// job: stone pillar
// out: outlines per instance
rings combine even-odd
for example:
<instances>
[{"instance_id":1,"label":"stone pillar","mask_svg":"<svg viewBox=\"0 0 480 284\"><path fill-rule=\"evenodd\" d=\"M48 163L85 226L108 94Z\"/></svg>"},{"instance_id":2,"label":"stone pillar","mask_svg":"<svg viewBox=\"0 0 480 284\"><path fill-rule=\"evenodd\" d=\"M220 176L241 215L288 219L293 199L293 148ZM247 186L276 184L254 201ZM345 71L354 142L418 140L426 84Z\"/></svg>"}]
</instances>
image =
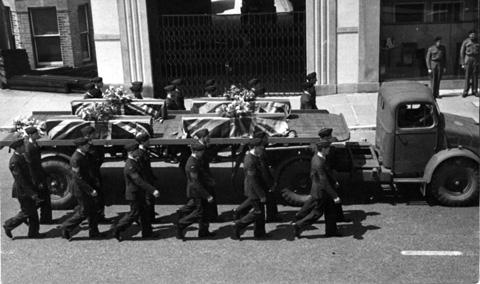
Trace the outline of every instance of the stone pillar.
<instances>
[{"instance_id":1,"label":"stone pillar","mask_svg":"<svg viewBox=\"0 0 480 284\"><path fill-rule=\"evenodd\" d=\"M378 90L379 86L379 70L380 66L379 62L380 54L380 21L381 5L380 0L363 0L359 2L359 56L358 87L358 92L369 92Z\"/></svg>"},{"instance_id":2,"label":"stone pillar","mask_svg":"<svg viewBox=\"0 0 480 284\"><path fill-rule=\"evenodd\" d=\"M144 90L143 95L146 97L153 97L152 74L150 51L149 35L146 0L117 0L119 19L121 50L123 61L123 78L126 85L133 81L143 81Z\"/></svg>"}]
</instances>

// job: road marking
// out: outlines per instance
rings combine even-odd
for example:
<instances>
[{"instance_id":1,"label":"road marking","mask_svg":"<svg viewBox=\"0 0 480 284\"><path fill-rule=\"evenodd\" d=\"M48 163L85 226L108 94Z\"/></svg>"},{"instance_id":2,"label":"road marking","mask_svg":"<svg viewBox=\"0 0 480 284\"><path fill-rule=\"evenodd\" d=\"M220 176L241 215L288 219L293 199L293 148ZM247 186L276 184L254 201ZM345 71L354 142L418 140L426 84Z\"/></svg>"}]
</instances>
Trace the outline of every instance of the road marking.
<instances>
[{"instance_id":1,"label":"road marking","mask_svg":"<svg viewBox=\"0 0 480 284\"><path fill-rule=\"evenodd\" d=\"M463 252L459 251L429 251L411 250L407 250L405 251L401 251L402 256L403 255L414 256L462 256L463 254Z\"/></svg>"}]
</instances>

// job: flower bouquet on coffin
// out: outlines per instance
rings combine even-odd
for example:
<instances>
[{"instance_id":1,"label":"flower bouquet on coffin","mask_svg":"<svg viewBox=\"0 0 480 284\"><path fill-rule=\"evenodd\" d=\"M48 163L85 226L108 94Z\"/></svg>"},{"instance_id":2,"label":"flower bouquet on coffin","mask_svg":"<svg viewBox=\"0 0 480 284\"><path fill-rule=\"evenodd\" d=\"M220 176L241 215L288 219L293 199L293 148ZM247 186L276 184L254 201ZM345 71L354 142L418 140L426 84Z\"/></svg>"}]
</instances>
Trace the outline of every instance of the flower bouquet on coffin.
<instances>
[{"instance_id":1,"label":"flower bouquet on coffin","mask_svg":"<svg viewBox=\"0 0 480 284\"><path fill-rule=\"evenodd\" d=\"M37 128L41 136L45 134L45 122L37 119L32 116L18 116L20 117L16 117L13 121L13 125L12 132L16 133L21 137L22 137L26 136L25 129L32 126Z\"/></svg>"},{"instance_id":2,"label":"flower bouquet on coffin","mask_svg":"<svg viewBox=\"0 0 480 284\"><path fill-rule=\"evenodd\" d=\"M105 104L109 105L114 110L116 114L125 114L125 105L131 102L134 98L131 94L127 94L123 89L123 87L116 87L110 86L105 92L102 97L106 100Z\"/></svg>"}]
</instances>

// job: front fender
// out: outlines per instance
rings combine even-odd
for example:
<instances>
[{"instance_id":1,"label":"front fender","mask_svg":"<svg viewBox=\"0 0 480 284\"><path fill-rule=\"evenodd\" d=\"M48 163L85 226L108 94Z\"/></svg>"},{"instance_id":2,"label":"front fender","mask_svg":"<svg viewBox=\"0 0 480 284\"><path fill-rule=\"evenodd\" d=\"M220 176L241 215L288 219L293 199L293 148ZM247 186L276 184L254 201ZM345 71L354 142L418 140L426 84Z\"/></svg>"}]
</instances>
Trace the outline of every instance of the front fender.
<instances>
[{"instance_id":1,"label":"front fender","mask_svg":"<svg viewBox=\"0 0 480 284\"><path fill-rule=\"evenodd\" d=\"M430 182L433 174L438 165L447 160L451 158L458 157L462 157L470 159L480 164L480 157L470 150L463 148L453 148L449 149L446 149L436 153L428 162L425 168L423 177L427 185Z\"/></svg>"}]
</instances>

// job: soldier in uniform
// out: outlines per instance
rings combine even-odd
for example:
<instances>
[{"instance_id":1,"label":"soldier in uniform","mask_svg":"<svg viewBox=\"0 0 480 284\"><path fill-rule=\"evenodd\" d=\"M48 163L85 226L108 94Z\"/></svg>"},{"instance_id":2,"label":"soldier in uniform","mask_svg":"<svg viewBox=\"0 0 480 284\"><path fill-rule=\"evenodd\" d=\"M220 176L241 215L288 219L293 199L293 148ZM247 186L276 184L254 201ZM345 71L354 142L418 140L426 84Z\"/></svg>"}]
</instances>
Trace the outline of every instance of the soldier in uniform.
<instances>
[{"instance_id":1,"label":"soldier in uniform","mask_svg":"<svg viewBox=\"0 0 480 284\"><path fill-rule=\"evenodd\" d=\"M469 33L469 37L462 43L460 51L460 59L462 67L465 71L465 82L464 89L462 97L468 96L468 92L471 85L472 91L472 95L478 96L478 78L480 71L480 44L476 32L472 30Z\"/></svg>"},{"instance_id":2,"label":"soldier in uniform","mask_svg":"<svg viewBox=\"0 0 480 284\"><path fill-rule=\"evenodd\" d=\"M143 82L139 81L134 81L136 82L132 82L131 85L130 89L136 99L143 99L142 93L143 91Z\"/></svg>"},{"instance_id":3,"label":"soldier in uniform","mask_svg":"<svg viewBox=\"0 0 480 284\"><path fill-rule=\"evenodd\" d=\"M265 97L265 89L262 85L259 79L255 78L251 78L253 79L249 80L248 85L249 89L255 94L255 97Z\"/></svg>"},{"instance_id":4,"label":"soldier in uniform","mask_svg":"<svg viewBox=\"0 0 480 284\"><path fill-rule=\"evenodd\" d=\"M97 207L98 221L100 223L111 223L105 216L105 190L103 186L101 171L101 167L105 159L104 146L95 146L91 145L88 152L87 156L89 160L91 166L91 170L94 177L96 183L94 187L98 195L96 199L95 199ZM81 129L82 136L89 140L90 144L95 136L95 128L91 126L88 126Z\"/></svg>"},{"instance_id":5,"label":"soldier in uniform","mask_svg":"<svg viewBox=\"0 0 480 284\"><path fill-rule=\"evenodd\" d=\"M198 130L195 136L199 143L200 143L206 147L205 152L202 159L203 163L203 174L205 178L205 182L206 188L209 193L213 198L213 201L208 203L205 209L206 218L210 222L216 221L218 217L218 211L217 207L215 190L216 182L210 169L210 164L213 159L217 157L217 153L213 146L209 145L209 133L208 129L205 128Z\"/></svg>"},{"instance_id":6,"label":"soldier in uniform","mask_svg":"<svg viewBox=\"0 0 480 284\"><path fill-rule=\"evenodd\" d=\"M140 168L142 174L147 182L151 185L155 185L158 180L153 173L152 167L151 166L149 145L150 147L150 138L149 134L145 133L141 133L135 137L136 140L139 145L137 150L138 154L138 164ZM147 192L146 195L146 206L145 210L149 215L150 220L153 222L155 219L155 196Z\"/></svg>"},{"instance_id":7,"label":"soldier in uniform","mask_svg":"<svg viewBox=\"0 0 480 284\"><path fill-rule=\"evenodd\" d=\"M96 89L100 91L101 95L103 92L103 86L104 86L103 82L103 78L101 77L96 77L90 80L91 83L94 83Z\"/></svg>"},{"instance_id":8,"label":"soldier in uniform","mask_svg":"<svg viewBox=\"0 0 480 284\"><path fill-rule=\"evenodd\" d=\"M312 109L318 109L316 103L316 94L315 85L317 81L316 75L317 76L316 72L312 72L306 75L306 82L309 83L309 87L307 91L309 92L311 97L311 101L310 103L312 107Z\"/></svg>"},{"instance_id":9,"label":"soldier in uniform","mask_svg":"<svg viewBox=\"0 0 480 284\"><path fill-rule=\"evenodd\" d=\"M428 73L431 74L431 87L433 94L435 98L439 98L439 93L440 83L443 73L446 72L446 51L445 47L441 43L441 37L435 37L435 44L430 47L427 52L426 59L426 64L428 69Z\"/></svg>"},{"instance_id":10,"label":"soldier in uniform","mask_svg":"<svg viewBox=\"0 0 480 284\"><path fill-rule=\"evenodd\" d=\"M84 96L84 99L98 99L102 98L102 92L98 89L95 86L95 84L90 82L85 85L85 87L87 90L87 91Z\"/></svg>"},{"instance_id":11,"label":"soldier in uniform","mask_svg":"<svg viewBox=\"0 0 480 284\"><path fill-rule=\"evenodd\" d=\"M207 97L216 97L217 95L217 90L216 86L212 85L205 87L205 91L204 96Z\"/></svg>"},{"instance_id":12,"label":"soldier in uniform","mask_svg":"<svg viewBox=\"0 0 480 284\"><path fill-rule=\"evenodd\" d=\"M179 110L186 110L184 102L184 96L183 83L183 79L179 78L177 78L170 83L175 86L175 96L173 97Z\"/></svg>"},{"instance_id":13,"label":"soldier in uniform","mask_svg":"<svg viewBox=\"0 0 480 284\"><path fill-rule=\"evenodd\" d=\"M152 237L152 229L150 217L150 212L147 212L146 207L146 199L147 193L159 198L160 193L155 187L148 182L142 172L139 160L138 143L132 143L125 146L128 156L125 164L124 175L126 190L125 197L130 203L130 212L123 216L114 229L114 237L119 241L123 240L121 233L127 229L132 223L140 218L141 219L142 233L142 238L147 238Z\"/></svg>"},{"instance_id":14,"label":"soldier in uniform","mask_svg":"<svg viewBox=\"0 0 480 284\"><path fill-rule=\"evenodd\" d=\"M179 110L177 103L175 99L175 86L173 85L169 85L165 87L164 88L164 89L166 92L165 106L167 109L168 110Z\"/></svg>"},{"instance_id":15,"label":"soldier in uniform","mask_svg":"<svg viewBox=\"0 0 480 284\"><path fill-rule=\"evenodd\" d=\"M208 232L209 224L205 212L208 202L213 202L214 200L212 195L208 192L205 178L203 157L206 147L202 144L197 142L191 146L192 150L192 154L188 159L185 168L187 179L187 186L186 190L188 200L186 206L181 207L185 215L178 220L176 237L179 239L185 240L185 229L192 224L199 221L199 228L198 237L201 238L214 236L214 233Z\"/></svg>"},{"instance_id":16,"label":"soldier in uniform","mask_svg":"<svg viewBox=\"0 0 480 284\"><path fill-rule=\"evenodd\" d=\"M37 210L37 204L41 201L38 196L35 185L32 182L28 165L24 155L25 151L25 144L22 138L14 141L9 145L10 149L14 149L14 152L9 162L9 167L14 179L12 190L12 194L14 198L17 198L20 204L20 212L15 216L5 221L4 225L3 225L5 233L9 238L13 239L12 230L14 229L23 223L28 223L28 238L36 238L43 237L43 235L39 234L39 222Z\"/></svg>"},{"instance_id":17,"label":"soldier in uniform","mask_svg":"<svg viewBox=\"0 0 480 284\"><path fill-rule=\"evenodd\" d=\"M296 222L292 223L295 236L299 238L303 229L311 225L325 213L325 225L326 237L340 236L336 224L337 210L334 205L342 202L333 189L328 176L326 164L326 158L329 152L331 143L336 140L331 135L331 128L326 128L319 131L320 140L316 147L317 150L314 154L311 161L311 167L310 176L312 180L311 192L310 193L311 197L303 206L299 212L295 215Z\"/></svg>"},{"instance_id":18,"label":"soldier in uniform","mask_svg":"<svg viewBox=\"0 0 480 284\"><path fill-rule=\"evenodd\" d=\"M70 165L72 169L73 179L69 184L70 190L76 199L78 204L73 215L62 223L62 237L70 241L72 240L72 231L81 224L81 222L88 218L89 228L89 238L97 238L105 236L98 231L98 225L97 208L95 199L99 193L94 189L99 183L90 168L91 167L88 155L91 145L89 139L81 137L74 140L74 142L77 148L70 158Z\"/></svg>"},{"instance_id":19,"label":"soldier in uniform","mask_svg":"<svg viewBox=\"0 0 480 284\"><path fill-rule=\"evenodd\" d=\"M242 232L250 224L255 223L254 230L254 238L263 238L267 237L265 230L265 206L267 190L267 181L264 180L262 172L262 165L260 159L266 144L266 137L260 133L259 135L254 135L254 140L250 145L250 149L246 154L244 160L244 169L245 173L244 188L244 193L247 198L246 204L252 207L252 208L248 214L234 222L234 237L240 240Z\"/></svg>"},{"instance_id":20,"label":"soldier in uniform","mask_svg":"<svg viewBox=\"0 0 480 284\"><path fill-rule=\"evenodd\" d=\"M41 164L41 150L37 142L40 137L37 127L29 127L25 129L27 135L25 138L25 157L29 167L30 175L33 179L33 183L39 196L43 201L40 208L40 224L52 224L52 211L51 206L50 193L47 184L47 175L44 170Z\"/></svg>"},{"instance_id":21,"label":"soldier in uniform","mask_svg":"<svg viewBox=\"0 0 480 284\"><path fill-rule=\"evenodd\" d=\"M309 93L312 91L313 83L309 82L306 82L302 85L304 85L303 92L300 99L301 103L301 109L315 109L314 100L312 97L316 95L314 94Z\"/></svg>"}]
</instances>

